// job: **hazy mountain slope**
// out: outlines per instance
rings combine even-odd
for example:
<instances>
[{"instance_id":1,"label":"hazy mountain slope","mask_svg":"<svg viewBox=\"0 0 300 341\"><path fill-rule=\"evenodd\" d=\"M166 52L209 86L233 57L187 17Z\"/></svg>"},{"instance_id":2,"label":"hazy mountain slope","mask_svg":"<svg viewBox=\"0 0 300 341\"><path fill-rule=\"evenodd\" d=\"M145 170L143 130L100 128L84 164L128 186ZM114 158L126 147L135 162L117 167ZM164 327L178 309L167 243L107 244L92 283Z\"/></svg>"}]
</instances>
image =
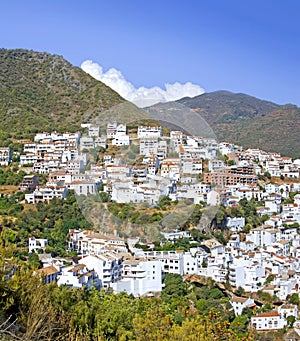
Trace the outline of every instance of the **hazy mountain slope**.
<instances>
[{"instance_id":1,"label":"hazy mountain slope","mask_svg":"<svg viewBox=\"0 0 300 341\"><path fill-rule=\"evenodd\" d=\"M178 101L180 103L190 108L201 115L211 126L220 141L227 141L236 143L248 147L258 147L265 150L278 152L295 157L300 157L300 137L298 132L300 127L300 112L299 108L293 105L288 105L282 106L250 96L243 94L236 94L226 91L218 91L205 94L192 98L185 98Z\"/></svg>"}]
</instances>

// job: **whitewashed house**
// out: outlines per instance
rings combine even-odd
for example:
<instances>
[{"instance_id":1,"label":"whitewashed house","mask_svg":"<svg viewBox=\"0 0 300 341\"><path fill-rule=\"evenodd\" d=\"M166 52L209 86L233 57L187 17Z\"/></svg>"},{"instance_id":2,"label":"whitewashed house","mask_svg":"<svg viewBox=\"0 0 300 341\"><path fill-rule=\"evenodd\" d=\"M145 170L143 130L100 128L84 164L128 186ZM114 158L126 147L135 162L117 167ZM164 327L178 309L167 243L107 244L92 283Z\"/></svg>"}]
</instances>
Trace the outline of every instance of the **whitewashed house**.
<instances>
[{"instance_id":1,"label":"whitewashed house","mask_svg":"<svg viewBox=\"0 0 300 341\"><path fill-rule=\"evenodd\" d=\"M93 286L97 289L101 288L102 284L98 277L93 269L89 270L85 264L80 264L76 265L72 265L61 268L61 273L58 277L57 284L59 286L64 285L72 288L79 289L85 288L89 291Z\"/></svg>"},{"instance_id":2,"label":"whitewashed house","mask_svg":"<svg viewBox=\"0 0 300 341\"><path fill-rule=\"evenodd\" d=\"M66 184L70 190L74 190L77 196L78 195L82 195L86 196L90 194L93 195L97 194L98 192L99 182L98 182L94 180L80 180L76 181L73 181L69 183L66 183Z\"/></svg>"},{"instance_id":3,"label":"whitewashed house","mask_svg":"<svg viewBox=\"0 0 300 341\"><path fill-rule=\"evenodd\" d=\"M147 126L139 126L138 128L138 132L137 134L139 139L144 138L157 138L162 136L162 128L159 126L155 127Z\"/></svg>"},{"instance_id":4,"label":"whitewashed house","mask_svg":"<svg viewBox=\"0 0 300 341\"><path fill-rule=\"evenodd\" d=\"M3 147L1 148L0 149L0 165L3 166L8 166L11 161L11 157L10 148L8 147Z\"/></svg>"},{"instance_id":5,"label":"whitewashed house","mask_svg":"<svg viewBox=\"0 0 300 341\"><path fill-rule=\"evenodd\" d=\"M276 311L272 311L270 312L263 312L251 317L251 326L258 331L267 331L278 330L284 328L287 323L285 319L280 316L280 314Z\"/></svg>"},{"instance_id":6,"label":"whitewashed house","mask_svg":"<svg viewBox=\"0 0 300 341\"><path fill-rule=\"evenodd\" d=\"M28 153L24 155L20 155L20 165L22 166L36 163L38 160L38 158L36 154L34 153Z\"/></svg>"},{"instance_id":7,"label":"whitewashed house","mask_svg":"<svg viewBox=\"0 0 300 341\"><path fill-rule=\"evenodd\" d=\"M156 260L144 260L137 258L129 257L124 261L122 271L122 279L116 282L111 285L115 293L125 292L133 295L136 297L143 296L151 294L158 293L162 291L162 266L160 262Z\"/></svg>"},{"instance_id":8,"label":"whitewashed house","mask_svg":"<svg viewBox=\"0 0 300 341\"><path fill-rule=\"evenodd\" d=\"M57 279L60 273L60 268L53 265L50 265L36 271L43 277L45 285L46 284L48 284L52 282L57 281Z\"/></svg>"},{"instance_id":9,"label":"whitewashed house","mask_svg":"<svg viewBox=\"0 0 300 341\"><path fill-rule=\"evenodd\" d=\"M120 135L116 134L114 138L112 140L112 145L119 146L126 146L130 145L130 139L129 135Z\"/></svg>"},{"instance_id":10,"label":"whitewashed house","mask_svg":"<svg viewBox=\"0 0 300 341\"><path fill-rule=\"evenodd\" d=\"M101 233L93 233L90 231L75 230L71 229L73 230L69 230L69 235L68 250L75 251L80 254L87 255L102 255L105 251L113 249L119 252L127 252L127 248L125 242L125 240L117 236L108 235Z\"/></svg>"},{"instance_id":11,"label":"whitewashed house","mask_svg":"<svg viewBox=\"0 0 300 341\"><path fill-rule=\"evenodd\" d=\"M233 232L238 232L242 231L242 230L245 226L245 217L227 217L226 220L226 226Z\"/></svg>"},{"instance_id":12,"label":"whitewashed house","mask_svg":"<svg viewBox=\"0 0 300 341\"><path fill-rule=\"evenodd\" d=\"M298 309L297 305L287 304L283 304L282 306L278 307L278 312L281 316L281 317L285 319L289 316L292 316L296 318L297 320L298 316Z\"/></svg>"},{"instance_id":13,"label":"whitewashed house","mask_svg":"<svg viewBox=\"0 0 300 341\"><path fill-rule=\"evenodd\" d=\"M79 260L79 264L85 264L89 269L93 269L98 277L99 280L104 288L110 288L111 284L121 279L122 266L123 262L123 257L114 252L104 252L97 255L85 255Z\"/></svg>"},{"instance_id":14,"label":"whitewashed house","mask_svg":"<svg viewBox=\"0 0 300 341\"><path fill-rule=\"evenodd\" d=\"M155 155L156 155L158 148L158 138L148 138L146 139L141 139L140 142L139 146L140 150L140 155L148 156Z\"/></svg>"},{"instance_id":15,"label":"whitewashed house","mask_svg":"<svg viewBox=\"0 0 300 341\"><path fill-rule=\"evenodd\" d=\"M29 253L36 252L38 250L43 250L41 251L45 252L45 249L48 245L48 240L46 239L38 239L34 237L29 237L28 244L29 249L28 251Z\"/></svg>"},{"instance_id":16,"label":"whitewashed house","mask_svg":"<svg viewBox=\"0 0 300 341\"><path fill-rule=\"evenodd\" d=\"M146 258L147 259L155 260L159 260L162 266L162 268L163 272L183 275L184 271L184 268L183 251L147 251L142 253L142 256Z\"/></svg>"},{"instance_id":17,"label":"whitewashed house","mask_svg":"<svg viewBox=\"0 0 300 341\"><path fill-rule=\"evenodd\" d=\"M234 310L235 315L237 316L241 316L244 309L247 308L254 308L255 306L254 299L249 298L247 297L243 297L233 296L230 302Z\"/></svg>"},{"instance_id":18,"label":"whitewashed house","mask_svg":"<svg viewBox=\"0 0 300 341\"><path fill-rule=\"evenodd\" d=\"M92 137L81 137L80 142L80 150L88 149L92 149L95 148L94 138Z\"/></svg>"},{"instance_id":19,"label":"whitewashed house","mask_svg":"<svg viewBox=\"0 0 300 341\"><path fill-rule=\"evenodd\" d=\"M27 194L25 194L25 200L26 202L31 204L35 204L39 202L51 201L54 197L61 199L66 199L68 190L66 186L57 184L49 184L47 185L42 187L42 186L37 187L34 191L34 192Z\"/></svg>"},{"instance_id":20,"label":"whitewashed house","mask_svg":"<svg viewBox=\"0 0 300 341\"><path fill-rule=\"evenodd\" d=\"M100 129L99 125L97 125L91 124L90 126L89 124L88 131L88 136L91 137L99 137L100 135Z\"/></svg>"},{"instance_id":21,"label":"whitewashed house","mask_svg":"<svg viewBox=\"0 0 300 341\"><path fill-rule=\"evenodd\" d=\"M189 252L184 252L183 255L183 272L188 275L191 274L197 274L198 272L198 262L196 257L194 256Z\"/></svg>"}]
</instances>

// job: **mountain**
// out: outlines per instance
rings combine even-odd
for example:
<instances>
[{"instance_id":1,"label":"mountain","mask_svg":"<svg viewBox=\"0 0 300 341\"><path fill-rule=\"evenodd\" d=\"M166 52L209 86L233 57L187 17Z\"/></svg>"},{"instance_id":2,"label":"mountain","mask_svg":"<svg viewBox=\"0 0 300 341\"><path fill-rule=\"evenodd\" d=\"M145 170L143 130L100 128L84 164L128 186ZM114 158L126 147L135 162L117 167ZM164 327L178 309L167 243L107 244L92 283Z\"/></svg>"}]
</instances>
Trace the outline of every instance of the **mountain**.
<instances>
[{"instance_id":1,"label":"mountain","mask_svg":"<svg viewBox=\"0 0 300 341\"><path fill-rule=\"evenodd\" d=\"M300 109L294 105L279 105L244 94L225 91L215 91L217 92L208 93L192 98L183 98L177 102L186 106L206 120L213 130L219 141L226 141L238 144L247 147L260 148L267 151L276 152L296 158L300 158L300 136L299 132L300 124Z\"/></svg>"},{"instance_id":2,"label":"mountain","mask_svg":"<svg viewBox=\"0 0 300 341\"><path fill-rule=\"evenodd\" d=\"M73 131L79 129L82 122L99 122L104 124L112 118L124 123L135 122L145 119L149 116L156 118L157 112L154 116L148 115L148 110L141 110L131 103L126 101L110 88L96 80L79 68L72 65L62 57L43 52L37 52L21 49L8 50L0 48L0 147L5 144L9 136L14 140L31 137L35 133L39 131ZM209 125L203 124L202 131L214 132L219 140L231 142L248 147L258 147L268 151L276 151L296 158L300 157L300 136L298 132L300 125L300 109L293 105L282 106L250 96L243 94L236 94L226 91L218 91L191 98L184 98L178 101L183 108L187 107L204 119ZM171 116L172 108L168 107L168 112L163 110L160 116L161 122L168 121L180 127L181 120L179 116L174 122ZM193 131L193 120L190 115L185 121L185 126L188 131ZM185 110L179 109L177 116ZM164 120L163 116L168 116L168 120Z\"/></svg>"},{"instance_id":3,"label":"mountain","mask_svg":"<svg viewBox=\"0 0 300 341\"><path fill-rule=\"evenodd\" d=\"M82 122L99 120L103 122L110 117L115 117L117 111L120 117L121 115L130 112L130 119L144 117L143 113L132 104L126 101L110 88L93 78L78 67L73 66L61 56L21 49L8 50L0 48L0 136L6 132L16 138L29 137L34 133L40 131L50 131L54 130L61 131L73 131L79 129Z\"/></svg>"}]
</instances>

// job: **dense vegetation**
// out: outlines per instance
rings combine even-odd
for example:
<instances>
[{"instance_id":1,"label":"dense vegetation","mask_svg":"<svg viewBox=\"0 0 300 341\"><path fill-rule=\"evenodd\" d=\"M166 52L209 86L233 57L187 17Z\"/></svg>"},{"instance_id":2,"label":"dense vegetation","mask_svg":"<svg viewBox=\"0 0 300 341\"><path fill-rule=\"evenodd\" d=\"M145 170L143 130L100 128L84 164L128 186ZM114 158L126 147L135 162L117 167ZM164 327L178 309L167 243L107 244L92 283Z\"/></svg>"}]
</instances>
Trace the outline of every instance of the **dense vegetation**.
<instances>
[{"instance_id":1,"label":"dense vegetation","mask_svg":"<svg viewBox=\"0 0 300 341\"><path fill-rule=\"evenodd\" d=\"M90 229L91 227L82 214L78 206L75 195L70 192L69 197L65 200L55 198L49 202L40 203L33 207L19 203L24 199L24 193L19 192L9 196L4 196L0 197L0 213L2 232L1 236L3 246L7 246L12 244L16 246L19 251L25 248L27 251L28 238L33 235L37 238L44 238L48 239L49 245L45 252L51 252L54 256L58 255L62 256L66 255L66 242L69 230L72 228ZM23 258L27 255L27 252L16 252L17 256Z\"/></svg>"},{"instance_id":2,"label":"dense vegetation","mask_svg":"<svg viewBox=\"0 0 300 341\"><path fill-rule=\"evenodd\" d=\"M67 287L57 287L56 284L44 285L38 276L33 276L31 272L19 263L14 264L15 274L9 278L12 268L6 266L6 259L11 257L13 250L0 248L1 273L2 279L0 283L0 305L1 319L0 338L6 340L130 340L138 340L142 341L155 340L200 340L204 341L219 340L229 341L240 340L255 340L245 329L245 324L239 329L239 322L228 310L228 297L215 287L214 283L210 281L207 285L200 287L184 282L180 275L167 275L165 279L165 287L160 298L144 298L136 299L124 293L116 295L93 289L89 292L84 290L73 290Z\"/></svg>"}]
</instances>

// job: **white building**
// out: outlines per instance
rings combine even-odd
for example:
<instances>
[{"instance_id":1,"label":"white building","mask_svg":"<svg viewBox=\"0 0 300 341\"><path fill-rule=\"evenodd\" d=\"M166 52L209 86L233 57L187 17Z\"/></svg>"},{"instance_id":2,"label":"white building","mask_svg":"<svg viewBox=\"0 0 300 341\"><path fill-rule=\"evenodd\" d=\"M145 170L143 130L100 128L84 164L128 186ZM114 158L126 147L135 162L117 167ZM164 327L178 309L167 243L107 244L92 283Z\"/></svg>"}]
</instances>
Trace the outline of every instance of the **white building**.
<instances>
[{"instance_id":1,"label":"white building","mask_svg":"<svg viewBox=\"0 0 300 341\"><path fill-rule=\"evenodd\" d=\"M53 133L37 133L34 138L35 143L36 142L51 141L51 142L58 141L66 141L75 146L76 147L80 138L80 132L70 133L63 133L63 134L55 132L51 132Z\"/></svg>"},{"instance_id":2,"label":"white building","mask_svg":"<svg viewBox=\"0 0 300 341\"><path fill-rule=\"evenodd\" d=\"M125 292L133 295L136 297L140 296L144 296L148 294L152 294L157 293L162 291L162 266L160 262L156 260L149 261L151 260L146 261L136 258L129 258L123 262L122 279L116 282L111 285L115 293Z\"/></svg>"},{"instance_id":3,"label":"white building","mask_svg":"<svg viewBox=\"0 0 300 341\"><path fill-rule=\"evenodd\" d=\"M100 127L97 125L91 125L93 124L89 125L88 129L88 133L89 137L99 137L100 133Z\"/></svg>"},{"instance_id":4,"label":"white building","mask_svg":"<svg viewBox=\"0 0 300 341\"><path fill-rule=\"evenodd\" d=\"M158 139L150 138L146 139L141 139L140 142L140 155L151 156L151 155L155 155L157 154L158 146Z\"/></svg>"},{"instance_id":5,"label":"white building","mask_svg":"<svg viewBox=\"0 0 300 341\"><path fill-rule=\"evenodd\" d=\"M157 138L162 136L162 128L159 126L155 127L147 126L139 126L138 129L138 138Z\"/></svg>"},{"instance_id":6,"label":"white building","mask_svg":"<svg viewBox=\"0 0 300 341\"><path fill-rule=\"evenodd\" d=\"M224 161L215 159L216 160L209 160L208 165L208 169L211 173L212 172L219 169L223 169L225 168L225 164Z\"/></svg>"},{"instance_id":7,"label":"white building","mask_svg":"<svg viewBox=\"0 0 300 341\"><path fill-rule=\"evenodd\" d=\"M81 137L80 142L80 150L88 149L92 149L95 148L94 138L92 137Z\"/></svg>"},{"instance_id":8,"label":"white building","mask_svg":"<svg viewBox=\"0 0 300 341\"><path fill-rule=\"evenodd\" d=\"M46 186L41 186L36 188L33 193L25 194L25 200L26 202L31 204L35 204L39 202L51 201L54 197L61 199L66 199L68 190L66 186L57 184L46 184Z\"/></svg>"},{"instance_id":9,"label":"white building","mask_svg":"<svg viewBox=\"0 0 300 341\"><path fill-rule=\"evenodd\" d=\"M113 122L108 124L107 125L106 131L107 137L108 139L112 139L116 137L117 136L122 136L126 135L126 125L122 124L119 124L118 126L117 122Z\"/></svg>"},{"instance_id":10,"label":"white building","mask_svg":"<svg viewBox=\"0 0 300 341\"><path fill-rule=\"evenodd\" d=\"M130 139L129 135L120 135L116 134L114 138L112 140L112 145L119 146L126 146L130 145Z\"/></svg>"},{"instance_id":11,"label":"white building","mask_svg":"<svg viewBox=\"0 0 300 341\"><path fill-rule=\"evenodd\" d=\"M153 175L152 177L148 176L143 182L136 183L130 179L122 181L116 181L112 183L112 193L111 191L112 200L121 203L138 203L147 202L151 204L157 203L160 197L163 196L168 195L171 189L172 184L168 181L162 181L165 180L161 178L155 179Z\"/></svg>"},{"instance_id":12,"label":"white building","mask_svg":"<svg viewBox=\"0 0 300 341\"><path fill-rule=\"evenodd\" d=\"M35 204L39 202L50 201L54 198L62 199L66 199L68 191L68 188L64 185L62 181L58 181L56 182L47 182L45 186L38 186L32 193L26 194L25 195L25 201L30 204Z\"/></svg>"},{"instance_id":13,"label":"white building","mask_svg":"<svg viewBox=\"0 0 300 341\"><path fill-rule=\"evenodd\" d=\"M55 267L56 266L50 265L38 270L38 273L42 276L44 277L44 283L47 284L51 283L52 282L57 281L58 276L60 273L60 269Z\"/></svg>"},{"instance_id":14,"label":"white building","mask_svg":"<svg viewBox=\"0 0 300 341\"><path fill-rule=\"evenodd\" d=\"M198 272L198 263L197 258L190 253L188 252L184 252L183 257L183 268L184 274L188 274L186 275L193 274L197 274Z\"/></svg>"},{"instance_id":15,"label":"white building","mask_svg":"<svg viewBox=\"0 0 300 341\"><path fill-rule=\"evenodd\" d=\"M20 158L20 165L22 166L30 164L33 164L37 162L38 160L38 158L36 154L32 153L28 153L25 155L21 155Z\"/></svg>"},{"instance_id":16,"label":"white building","mask_svg":"<svg viewBox=\"0 0 300 341\"><path fill-rule=\"evenodd\" d=\"M50 173L61 169L60 162L57 160L51 160L53 161L42 162L38 162L34 163L33 169L34 173L43 174L48 174Z\"/></svg>"},{"instance_id":17,"label":"white building","mask_svg":"<svg viewBox=\"0 0 300 341\"><path fill-rule=\"evenodd\" d=\"M68 286L72 288L79 288L77 289L85 288L89 290L93 285L97 289L101 288L102 284L98 277L93 269L89 270L85 264L80 264L76 265L72 265L62 268L61 274L58 277L57 285L59 286L63 285Z\"/></svg>"},{"instance_id":18,"label":"white building","mask_svg":"<svg viewBox=\"0 0 300 341\"><path fill-rule=\"evenodd\" d=\"M105 150L107 147L107 142L106 138L102 137L96 137L94 141L95 144L95 148L100 147L104 148Z\"/></svg>"},{"instance_id":19,"label":"white building","mask_svg":"<svg viewBox=\"0 0 300 341\"><path fill-rule=\"evenodd\" d=\"M97 181L89 180L79 180L77 181L73 181L69 183L67 183L65 184L69 187L68 188L75 191L76 195L81 195L88 196L86 195L91 194L93 195L97 194L97 191L99 184Z\"/></svg>"},{"instance_id":20,"label":"white building","mask_svg":"<svg viewBox=\"0 0 300 341\"><path fill-rule=\"evenodd\" d=\"M281 240L281 233L279 229L275 229L271 226L262 226L255 228L251 229L249 233L246 237L246 240L254 243L256 247L261 247L271 245Z\"/></svg>"},{"instance_id":21,"label":"white building","mask_svg":"<svg viewBox=\"0 0 300 341\"><path fill-rule=\"evenodd\" d=\"M242 230L245 225L245 217L236 217L230 218L232 217L227 217L226 222L226 226L233 232L238 232L242 231Z\"/></svg>"},{"instance_id":22,"label":"white building","mask_svg":"<svg viewBox=\"0 0 300 341\"><path fill-rule=\"evenodd\" d=\"M171 150L178 153L180 151L180 147L183 143L183 140L187 138L186 137L181 131L171 131L170 134L170 146Z\"/></svg>"},{"instance_id":23,"label":"white building","mask_svg":"<svg viewBox=\"0 0 300 341\"><path fill-rule=\"evenodd\" d=\"M183 174L196 174L194 175L202 174L202 161L201 159L189 158L185 158L181 159L181 166L182 166L181 170Z\"/></svg>"},{"instance_id":24,"label":"white building","mask_svg":"<svg viewBox=\"0 0 300 341\"><path fill-rule=\"evenodd\" d=\"M234 258L232 263L229 267L229 281L232 286L236 287L240 287L247 288L247 291L257 291L257 284L263 282L263 277L265 277L265 269L263 265L256 261Z\"/></svg>"},{"instance_id":25,"label":"white building","mask_svg":"<svg viewBox=\"0 0 300 341\"><path fill-rule=\"evenodd\" d=\"M298 309L297 305L288 304L284 304L278 308L278 312L282 318L286 319L289 316L294 316L297 320L298 316Z\"/></svg>"},{"instance_id":26,"label":"white building","mask_svg":"<svg viewBox=\"0 0 300 341\"><path fill-rule=\"evenodd\" d=\"M243 297L233 296L233 297L230 302L234 310L235 315L237 316L241 316L244 309L247 308L252 308L255 306L254 299Z\"/></svg>"},{"instance_id":27,"label":"white building","mask_svg":"<svg viewBox=\"0 0 300 341\"><path fill-rule=\"evenodd\" d=\"M43 250L44 253L45 249L48 245L48 240L46 239L38 239L34 237L30 237L28 241L29 253L36 252L38 250Z\"/></svg>"},{"instance_id":28,"label":"white building","mask_svg":"<svg viewBox=\"0 0 300 341\"><path fill-rule=\"evenodd\" d=\"M168 232L164 232L160 233L165 237L165 239L169 241L173 241L178 239L187 238L191 238L191 235L189 231L183 231L175 230L177 231Z\"/></svg>"},{"instance_id":29,"label":"white building","mask_svg":"<svg viewBox=\"0 0 300 341\"><path fill-rule=\"evenodd\" d=\"M69 230L69 236L68 249L71 251L75 251L80 254L87 255L99 255L104 254L105 250L109 250L112 248L120 252L127 252L127 246L126 248L125 240L116 236L113 236L100 233L92 233L91 231L73 230Z\"/></svg>"},{"instance_id":30,"label":"white building","mask_svg":"<svg viewBox=\"0 0 300 341\"><path fill-rule=\"evenodd\" d=\"M19 188L20 191L26 191L31 192L35 190L39 182L39 178L35 175L25 175L22 182L20 183Z\"/></svg>"},{"instance_id":31,"label":"white building","mask_svg":"<svg viewBox=\"0 0 300 341\"><path fill-rule=\"evenodd\" d=\"M143 252L142 255L148 259L152 259L159 260L161 263L163 272L177 274L183 275L184 273L184 268L183 251L146 251L148 252Z\"/></svg>"},{"instance_id":32,"label":"white building","mask_svg":"<svg viewBox=\"0 0 300 341\"><path fill-rule=\"evenodd\" d=\"M285 319L281 317L279 313L276 311L272 311L270 312L263 312L251 317L251 323L252 327L258 331L269 331L282 329L287 324Z\"/></svg>"},{"instance_id":33,"label":"white building","mask_svg":"<svg viewBox=\"0 0 300 341\"><path fill-rule=\"evenodd\" d=\"M88 269L93 269L101 282L102 286L106 288L110 287L112 283L120 280L121 276L123 260L122 256L121 256L114 252L103 252L102 254L94 255L87 255L82 257L79 261L80 264L85 264Z\"/></svg>"},{"instance_id":34,"label":"white building","mask_svg":"<svg viewBox=\"0 0 300 341\"><path fill-rule=\"evenodd\" d=\"M24 154L25 153L31 153L35 154L36 152L36 143L25 143L23 147Z\"/></svg>"},{"instance_id":35,"label":"white building","mask_svg":"<svg viewBox=\"0 0 300 341\"><path fill-rule=\"evenodd\" d=\"M4 147L0 148L0 165L3 166L7 166L11 161L10 148L8 147Z\"/></svg>"}]
</instances>

